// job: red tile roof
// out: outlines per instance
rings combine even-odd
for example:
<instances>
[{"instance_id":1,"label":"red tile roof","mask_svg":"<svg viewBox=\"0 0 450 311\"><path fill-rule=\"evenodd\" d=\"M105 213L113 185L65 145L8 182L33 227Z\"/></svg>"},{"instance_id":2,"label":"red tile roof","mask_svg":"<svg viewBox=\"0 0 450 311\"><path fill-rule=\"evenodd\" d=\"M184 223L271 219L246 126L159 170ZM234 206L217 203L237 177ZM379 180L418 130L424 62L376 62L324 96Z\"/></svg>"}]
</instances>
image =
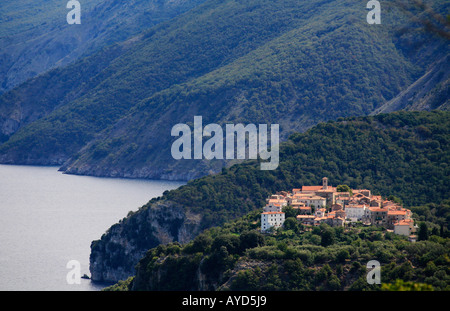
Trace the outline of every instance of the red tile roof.
<instances>
[{"instance_id":1,"label":"red tile roof","mask_svg":"<svg viewBox=\"0 0 450 311\"><path fill-rule=\"evenodd\" d=\"M315 191L322 190L323 188L323 186L302 186L302 191Z\"/></svg>"},{"instance_id":2,"label":"red tile roof","mask_svg":"<svg viewBox=\"0 0 450 311\"><path fill-rule=\"evenodd\" d=\"M405 210L389 210L388 213L388 215L406 215L407 213L407 211Z\"/></svg>"},{"instance_id":3,"label":"red tile roof","mask_svg":"<svg viewBox=\"0 0 450 311\"><path fill-rule=\"evenodd\" d=\"M411 219L407 219L405 220L401 220L393 225L397 226L401 226L408 225L408 226L414 221Z\"/></svg>"}]
</instances>

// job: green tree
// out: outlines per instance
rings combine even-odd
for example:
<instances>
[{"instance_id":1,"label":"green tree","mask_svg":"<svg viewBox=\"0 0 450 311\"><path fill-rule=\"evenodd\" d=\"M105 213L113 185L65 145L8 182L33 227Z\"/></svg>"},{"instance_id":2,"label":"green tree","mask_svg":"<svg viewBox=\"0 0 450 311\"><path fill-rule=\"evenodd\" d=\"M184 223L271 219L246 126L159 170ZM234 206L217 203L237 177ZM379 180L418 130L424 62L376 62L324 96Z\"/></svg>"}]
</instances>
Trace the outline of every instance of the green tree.
<instances>
[{"instance_id":1,"label":"green tree","mask_svg":"<svg viewBox=\"0 0 450 311\"><path fill-rule=\"evenodd\" d=\"M343 262L347 259L350 258L350 254L349 253L346 249L343 249L339 251L336 258L338 262Z\"/></svg>"},{"instance_id":2,"label":"green tree","mask_svg":"<svg viewBox=\"0 0 450 311\"><path fill-rule=\"evenodd\" d=\"M240 245L241 251L245 251L246 249L253 248L260 246L263 246L265 243L264 237L260 232L253 230L251 231L247 231L242 233L239 238L240 240Z\"/></svg>"},{"instance_id":3,"label":"green tree","mask_svg":"<svg viewBox=\"0 0 450 311\"><path fill-rule=\"evenodd\" d=\"M296 233L300 232L300 229L298 221L294 218L290 217L286 219L283 225L284 229L287 230L291 230L295 232Z\"/></svg>"},{"instance_id":4,"label":"green tree","mask_svg":"<svg viewBox=\"0 0 450 311\"><path fill-rule=\"evenodd\" d=\"M349 192L351 196L352 194L352 189L347 185L338 185L337 188L337 192Z\"/></svg>"},{"instance_id":5,"label":"green tree","mask_svg":"<svg viewBox=\"0 0 450 311\"><path fill-rule=\"evenodd\" d=\"M233 254L237 253L240 247L240 239L238 236L231 234L222 234L215 238L212 244L212 250L214 251L221 250L223 246L228 253Z\"/></svg>"},{"instance_id":6,"label":"green tree","mask_svg":"<svg viewBox=\"0 0 450 311\"><path fill-rule=\"evenodd\" d=\"M327 246L332 245L335 241L335 235L333 229L328 226L326 228L325 226L321 233L321 245L326 247Z\"/></svg>"},{"instance_id":7,"label":"green tree","mask_svg":"<svg viewBox=\"0 0 450 311\"><path fill-rule=\"evenodd\" d=\"M285 214L285 218L293 217L294 219L297 215L297 212L293 207L288 205L289 206L285 206L282 210Z\"/></svg>"},{"instance_id":8,"label":"green tree","mask_svg":"<svg viewBox=\"0 0 450 311\"><path fill-rule=\"evenodd\" d=\"M406 282L400 279L398 279L393 283L386 283L382 284L381 289L384 291L432 291L434 290L432 286L428 284L419 283L413 282Z\"/></svg>"},{"instance_id":9,"label":"green tree","mask_svg":"<svg viewBox=\"0 0 450 311\"><path fill-rule=\"evenodd\" d=\"M327 284L329 289L332 290L339 290L341 287L341 283L339 279L336 275L332 274L331 277L328 278Z\"/></svg>"},{"instance_id":10,"label":"green tree","mask_svg":"<svg viewBox=\"0 0 450 311\"><path fill-rule=\"evenodd\" d=\"M203 234L198 235L193 241L192 245L191 250L192 253L201 252L207 252L209 247L211 246L213 241L211 237L209 235Z\"/></svg>"},{"instance_id":11,"label":"green tree","mask_svg":"<svg viewBox=\"0 0 450 311\"><path fill-rule=\"evenodd\" d=\"M402 200L399 198L393 195L390 195L386 198L389 200L395 203L399 204L403 204Z\"/></svg>"},{"instance_id":12,"label":"green tree","mask_svg":"<svg viewBox=\"0 0 450 311\"><path fill-rule=\"evenodd\" d=\"M426 223L425 222L421 222L419 227L418 238L419 241L423 241L428 240L429 235L428 231L428 227Z\"/></svg>"}]
</instances>

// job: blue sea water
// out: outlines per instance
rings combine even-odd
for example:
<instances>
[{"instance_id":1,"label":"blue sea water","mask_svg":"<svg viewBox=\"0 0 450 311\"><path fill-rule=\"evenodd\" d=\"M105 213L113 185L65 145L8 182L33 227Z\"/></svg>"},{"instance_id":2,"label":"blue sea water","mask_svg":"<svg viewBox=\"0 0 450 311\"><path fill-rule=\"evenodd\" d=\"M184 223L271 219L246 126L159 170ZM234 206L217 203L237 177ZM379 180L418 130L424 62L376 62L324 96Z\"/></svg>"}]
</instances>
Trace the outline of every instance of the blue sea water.
<instances>
[{"instance_id":1,"label":"blue sea water","mask_svg":"<svg viewBox=\"0 0 450 311\"><path fill-rule=\"evenodd\" d=\"M69 175L60 173L57 167L45 167L0 165L0 291L91 291L100 290L104 285L95 284L87 279L81 279L81 284L69 284L65 277L72 270L66 267L69 261L76 260L81 264L81 274L89 275L89 258L91 242L100 238L110 226L116 223L131 211L135 211L154 197L160 196L165 190L175 189L185 183L180 182L105 178Z\"/></svg>"}]
</instances>

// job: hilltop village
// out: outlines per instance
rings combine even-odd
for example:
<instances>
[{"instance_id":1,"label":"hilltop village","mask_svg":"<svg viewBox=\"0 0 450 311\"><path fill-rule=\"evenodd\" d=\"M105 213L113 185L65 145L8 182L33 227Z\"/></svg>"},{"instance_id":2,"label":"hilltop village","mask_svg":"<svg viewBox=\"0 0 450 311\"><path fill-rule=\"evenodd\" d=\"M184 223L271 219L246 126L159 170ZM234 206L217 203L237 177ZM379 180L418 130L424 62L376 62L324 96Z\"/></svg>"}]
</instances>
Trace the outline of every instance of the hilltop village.
<instances>
[{"instance_id":1,"label":"hilltop village","mask_svg":"<svg viewBox=\"0 0 450 311\"><path fill-rule=\"evenodd\" d=\"M325 223L333 227L342 226L346 223L351 223L360 222L365 225L370 225L381 226L392 231L396 234L408 236L410 240L415 240L415 235L412 234L416 231L411 211L402 207L401 205L389 200L385 200L380 196L372 195L370 190L363 189L361 190L354 189L344 186L333 187L328 184L328 178L324 177L322 181L322 186L303 186L302 188L292 189L292 192L281 191L269 197L261 215L261 231L264 233L282 226L285 219L285 213L282 211L284 207L290 206L297 211L297 220L302 224L306 226L316 226Z\"/></svg>"}]
</instances>

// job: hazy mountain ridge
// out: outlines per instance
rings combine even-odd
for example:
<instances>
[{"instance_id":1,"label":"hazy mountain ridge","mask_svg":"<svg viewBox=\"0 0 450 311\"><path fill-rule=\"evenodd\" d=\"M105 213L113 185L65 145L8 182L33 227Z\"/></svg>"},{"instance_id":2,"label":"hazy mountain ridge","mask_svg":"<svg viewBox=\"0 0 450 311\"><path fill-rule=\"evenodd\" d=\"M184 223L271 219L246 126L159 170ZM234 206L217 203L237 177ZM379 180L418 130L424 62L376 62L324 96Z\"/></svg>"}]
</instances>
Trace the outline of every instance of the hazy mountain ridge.
<instances>
[{"instance_id":1,"label":"hazy mountain ridge","mask_svg":"<svg viewBox=\"0 0 450 311\"><path fill-rule=\"evenodd\" d=\"M109 48L93 56L91 64L80 62L55 74L55 81L72 74L79 68L88 72L96 60L111 59L88 79L81 77L66 85L54 84L47 75L32 82L36 85L48 85L54 96L44 95L39 100L58 109L48 109L40 119L24 127L11 121L9 109L19 104L11 94L27 94L27 84L0 98L0 111L6 110L2 118L3 140L10 139L0 146L0 161L4 163L41 164L64 164L63 169L69 173L93 175L177 179L190 179L221 170L223 162L173 161L170 156L170 127L181 122L192 122L194 115L203 115L205 123L280 123L282 140L295 131L303 131L317 123L343 116L368 114L415 82L435 59L445 54L446 42L427 34L417 25L409 25L409 20L394 8L386 9L382 25L368 25L365 20L366 9L351 1L285 1L275 4L271 1L215 1L211 0L178 17L154 27L149 31L122 45ZM31 92L26 101L33 103L36 99ZM400 30L407 27L414 35Z\"/></svg>"},{"instance_id":2,"label":"hazy mountain ridge","mask_svg":"<svg viewBox=\"0 0 450 311\"><path fill-rule=\"evenodd\" d=\"M35 77L53 68L64 66L77 60L81 57L89 55L108 45L120 42L149 28L159 23L170 19L202 2L202 0L150 1L137 0L127 1L108 0L96 1L81 1L81 25L69 25L66 21L66 15L70 10L66 8L66 2L44 1L22 4L23 8L17 8L13 5L4 4L4 15L0 40L0 59L4 60L0 64L0 93L9 90L31 78ZM36 16L21 17L21 12L37 12ZM32 26L26 23L36 23Z\"/></svg>"}]
</instances>

